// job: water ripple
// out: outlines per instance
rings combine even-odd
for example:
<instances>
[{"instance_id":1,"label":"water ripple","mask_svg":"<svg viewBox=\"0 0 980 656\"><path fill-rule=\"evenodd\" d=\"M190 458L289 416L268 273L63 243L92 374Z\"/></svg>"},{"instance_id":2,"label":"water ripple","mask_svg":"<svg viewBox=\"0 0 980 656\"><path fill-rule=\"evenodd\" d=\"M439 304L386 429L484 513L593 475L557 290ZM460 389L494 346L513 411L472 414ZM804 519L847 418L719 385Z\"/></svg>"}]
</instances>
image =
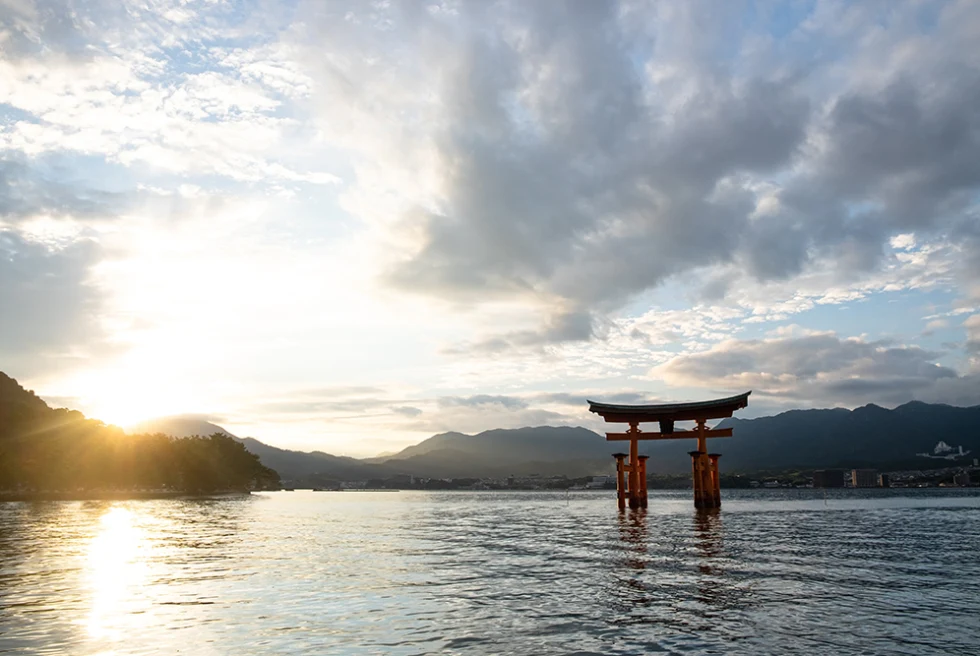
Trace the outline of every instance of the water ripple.
<instances>
[{"instance_id":1,"label":"water ripple","mask_svg":"<svg viewBox=\"0 0 980 656\"><path fill-rule=\"evenodd\" d=\"M974 492L915 490L898 493L745 492L728 494L722 513L695 514L685 493L657 493L648 512L618 513L609 494L489 493L275 493L223 499L0 504L0 653L117 654L576 654L715 653L980 654L980 598L974 586L980 575L980 497Z\"/></svg>"}]
</instances>

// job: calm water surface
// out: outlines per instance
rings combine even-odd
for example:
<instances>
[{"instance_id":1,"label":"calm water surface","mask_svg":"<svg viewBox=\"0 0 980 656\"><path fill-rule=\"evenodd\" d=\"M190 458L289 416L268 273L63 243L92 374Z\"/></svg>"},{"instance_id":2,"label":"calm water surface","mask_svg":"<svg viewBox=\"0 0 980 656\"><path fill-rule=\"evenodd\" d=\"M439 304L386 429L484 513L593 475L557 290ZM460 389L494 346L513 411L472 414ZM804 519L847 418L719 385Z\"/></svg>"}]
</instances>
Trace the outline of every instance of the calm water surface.
<instances>
[{"instance_id":1,"label":"calm water surface","mask_svg":"<svg viewBox=\"0 0 980 656\"><path fill-rule=\"evenodd\" d=\"M655 493L648 513L618 513L610 493L341 493L285 492L209 500L0 503L0 653L75 654L638 654L655 653L796 654L980 654L980 491L907 490L824 495L819 491L728 492L721 514L698 516L687 493Z\"/></svg>"}]
</instances>

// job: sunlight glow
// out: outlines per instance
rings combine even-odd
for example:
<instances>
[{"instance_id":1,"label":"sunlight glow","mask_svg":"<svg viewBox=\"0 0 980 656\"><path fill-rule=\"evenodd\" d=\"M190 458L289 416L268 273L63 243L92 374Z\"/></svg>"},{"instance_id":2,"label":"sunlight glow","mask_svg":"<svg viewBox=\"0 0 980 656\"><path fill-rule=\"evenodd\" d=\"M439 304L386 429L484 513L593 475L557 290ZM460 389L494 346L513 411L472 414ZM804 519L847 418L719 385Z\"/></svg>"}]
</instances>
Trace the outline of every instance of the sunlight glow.
<instances>
[{"instance_id":1,"label":"sunlight glow","mask_svg":"<svg viewBox=\"0 0 980 656\"><path fill-rule=\"evenodd\" d=\"M91 609L86 626L89 636L94 639L115 641L125 638L127 634L150 620L147 611L148 602L139 596L146 578L147 568L146 552L148 547L143 530L136 525L136 515L131 511L116 505L100 518L98 531L88 549L86 567L92 596Z\"/></svg>"},{"instance_id":2,"label":"sunlight glow","mask_svg":"<svg viewBox=\"0 0 980 656\"><path fill-rule=\"evenodd\" d=\"M70 383L76 389L85 391L78 404L87 416L115 425L126 427L143 420L168 415L194 411L196 405L202 403L214 404L215 400L196 387L193 378L185 375L176 364L180 361L177 348L155 343L140 346L116 361L96 370L80 372Z\"/></svg>"}]
</instances>

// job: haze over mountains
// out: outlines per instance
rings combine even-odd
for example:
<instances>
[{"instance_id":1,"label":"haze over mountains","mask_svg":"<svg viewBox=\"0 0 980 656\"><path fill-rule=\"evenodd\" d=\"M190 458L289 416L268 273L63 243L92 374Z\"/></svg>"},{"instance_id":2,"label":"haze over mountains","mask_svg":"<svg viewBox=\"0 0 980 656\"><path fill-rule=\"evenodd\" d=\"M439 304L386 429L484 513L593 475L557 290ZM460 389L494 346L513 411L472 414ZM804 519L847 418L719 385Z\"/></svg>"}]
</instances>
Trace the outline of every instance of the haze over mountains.
<instances>
[{"instance_id":1,"label":"haze over mountains","mask_svg":"<svg viewBox=\"0 0 980 656\"><path fill-rule=\"evenodd\" d=\"M884 469L927 468L969 463L980 454L980 406L966 407L910 402L890 410L872 404L854 409L796 410L758 419L725 419L720 425L734 428L735 437L709 440L709 449L722 454L722 471L729 473L769 470L866 467ZM231 437L294 485L318 485L333 481L385 479L399 474L430 478L502 478L512 475L562 475L577 477L610 472L613 452L623 450L625 444L605 442L603 436L581 427L534 427L490 430L474 435L452 432L435 435L398 453L361 460L317 451L301 452L279 448L250 437L238 438L216 424L186 416L145 421L129 429L130 434L163 433L174 437L205 436L220 433ZM5 430L21 441L33 442L43 438L37 427L39 421L84 427L88 433L103 431L99 422L86 420L80 413L50 409L44 401L18 385L14 380L0 375L0 437ZM680 439L641 443L641 451L650 455L649 472L680 475L689 471L688 453L694 441ZM16 428L25 422L31 426L30 433ZM934 453L939 441L949 446Z\"/></svg>"},{"instance_id":2,"label":"haze over mountains","mask_svg":"<svg viewBox=\"0 0 980 656\"><path fill-rule=\"evenodd\" d=\"M720 425L734 427L735 437L709 440L709 449L722 453L722 469L727 472L835 467L925 468L958 462L926 458L916 454L931 453L940 440L952 446L955 455L961 446L966 455L957 461L970 462L980 454L980 406L964 408L938 404L911 402L890 410L872 404L855 409L795 410L770 417L724 420ZM606 442L601 435L581 427L540 427L490 430L474 435L452 432L439 434L392 455L363 459L336 456L321 452L306 453L277 448L251 438L237 438L266 465L278 471L286 480L365 480L403 474L432 478L499 477L528 474L582 476L605 473L612 469L610 454L623 448L622 444ZM650 455L649 470L654 473L679 474L688 472L691 439L641 443L641 451ZM225 430L214 424L186 418L168 418L140 424L140 429L184 435Z\"/></svg>"}]
</instances>

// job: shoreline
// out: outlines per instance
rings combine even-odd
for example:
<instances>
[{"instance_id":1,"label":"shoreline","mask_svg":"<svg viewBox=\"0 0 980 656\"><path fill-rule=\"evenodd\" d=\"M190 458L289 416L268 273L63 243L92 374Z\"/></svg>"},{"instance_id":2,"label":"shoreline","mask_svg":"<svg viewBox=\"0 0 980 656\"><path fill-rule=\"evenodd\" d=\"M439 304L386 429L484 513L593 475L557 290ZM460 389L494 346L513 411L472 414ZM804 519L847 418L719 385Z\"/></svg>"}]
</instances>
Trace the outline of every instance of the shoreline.
<instances>
[{"instance_id":1,"label":"shoreline","mask_svg":"<svg viewBox=\"0 0 980 656\"><path fill-rule=\"evenodd\" d=\"M212 493L180 491L97 491L75 492L6 492L0 491L0 502L45 501L119 501L186 498L193 499L227 497L250 496L251 491L217 491Z\"/></svg>"}]
</instances>

